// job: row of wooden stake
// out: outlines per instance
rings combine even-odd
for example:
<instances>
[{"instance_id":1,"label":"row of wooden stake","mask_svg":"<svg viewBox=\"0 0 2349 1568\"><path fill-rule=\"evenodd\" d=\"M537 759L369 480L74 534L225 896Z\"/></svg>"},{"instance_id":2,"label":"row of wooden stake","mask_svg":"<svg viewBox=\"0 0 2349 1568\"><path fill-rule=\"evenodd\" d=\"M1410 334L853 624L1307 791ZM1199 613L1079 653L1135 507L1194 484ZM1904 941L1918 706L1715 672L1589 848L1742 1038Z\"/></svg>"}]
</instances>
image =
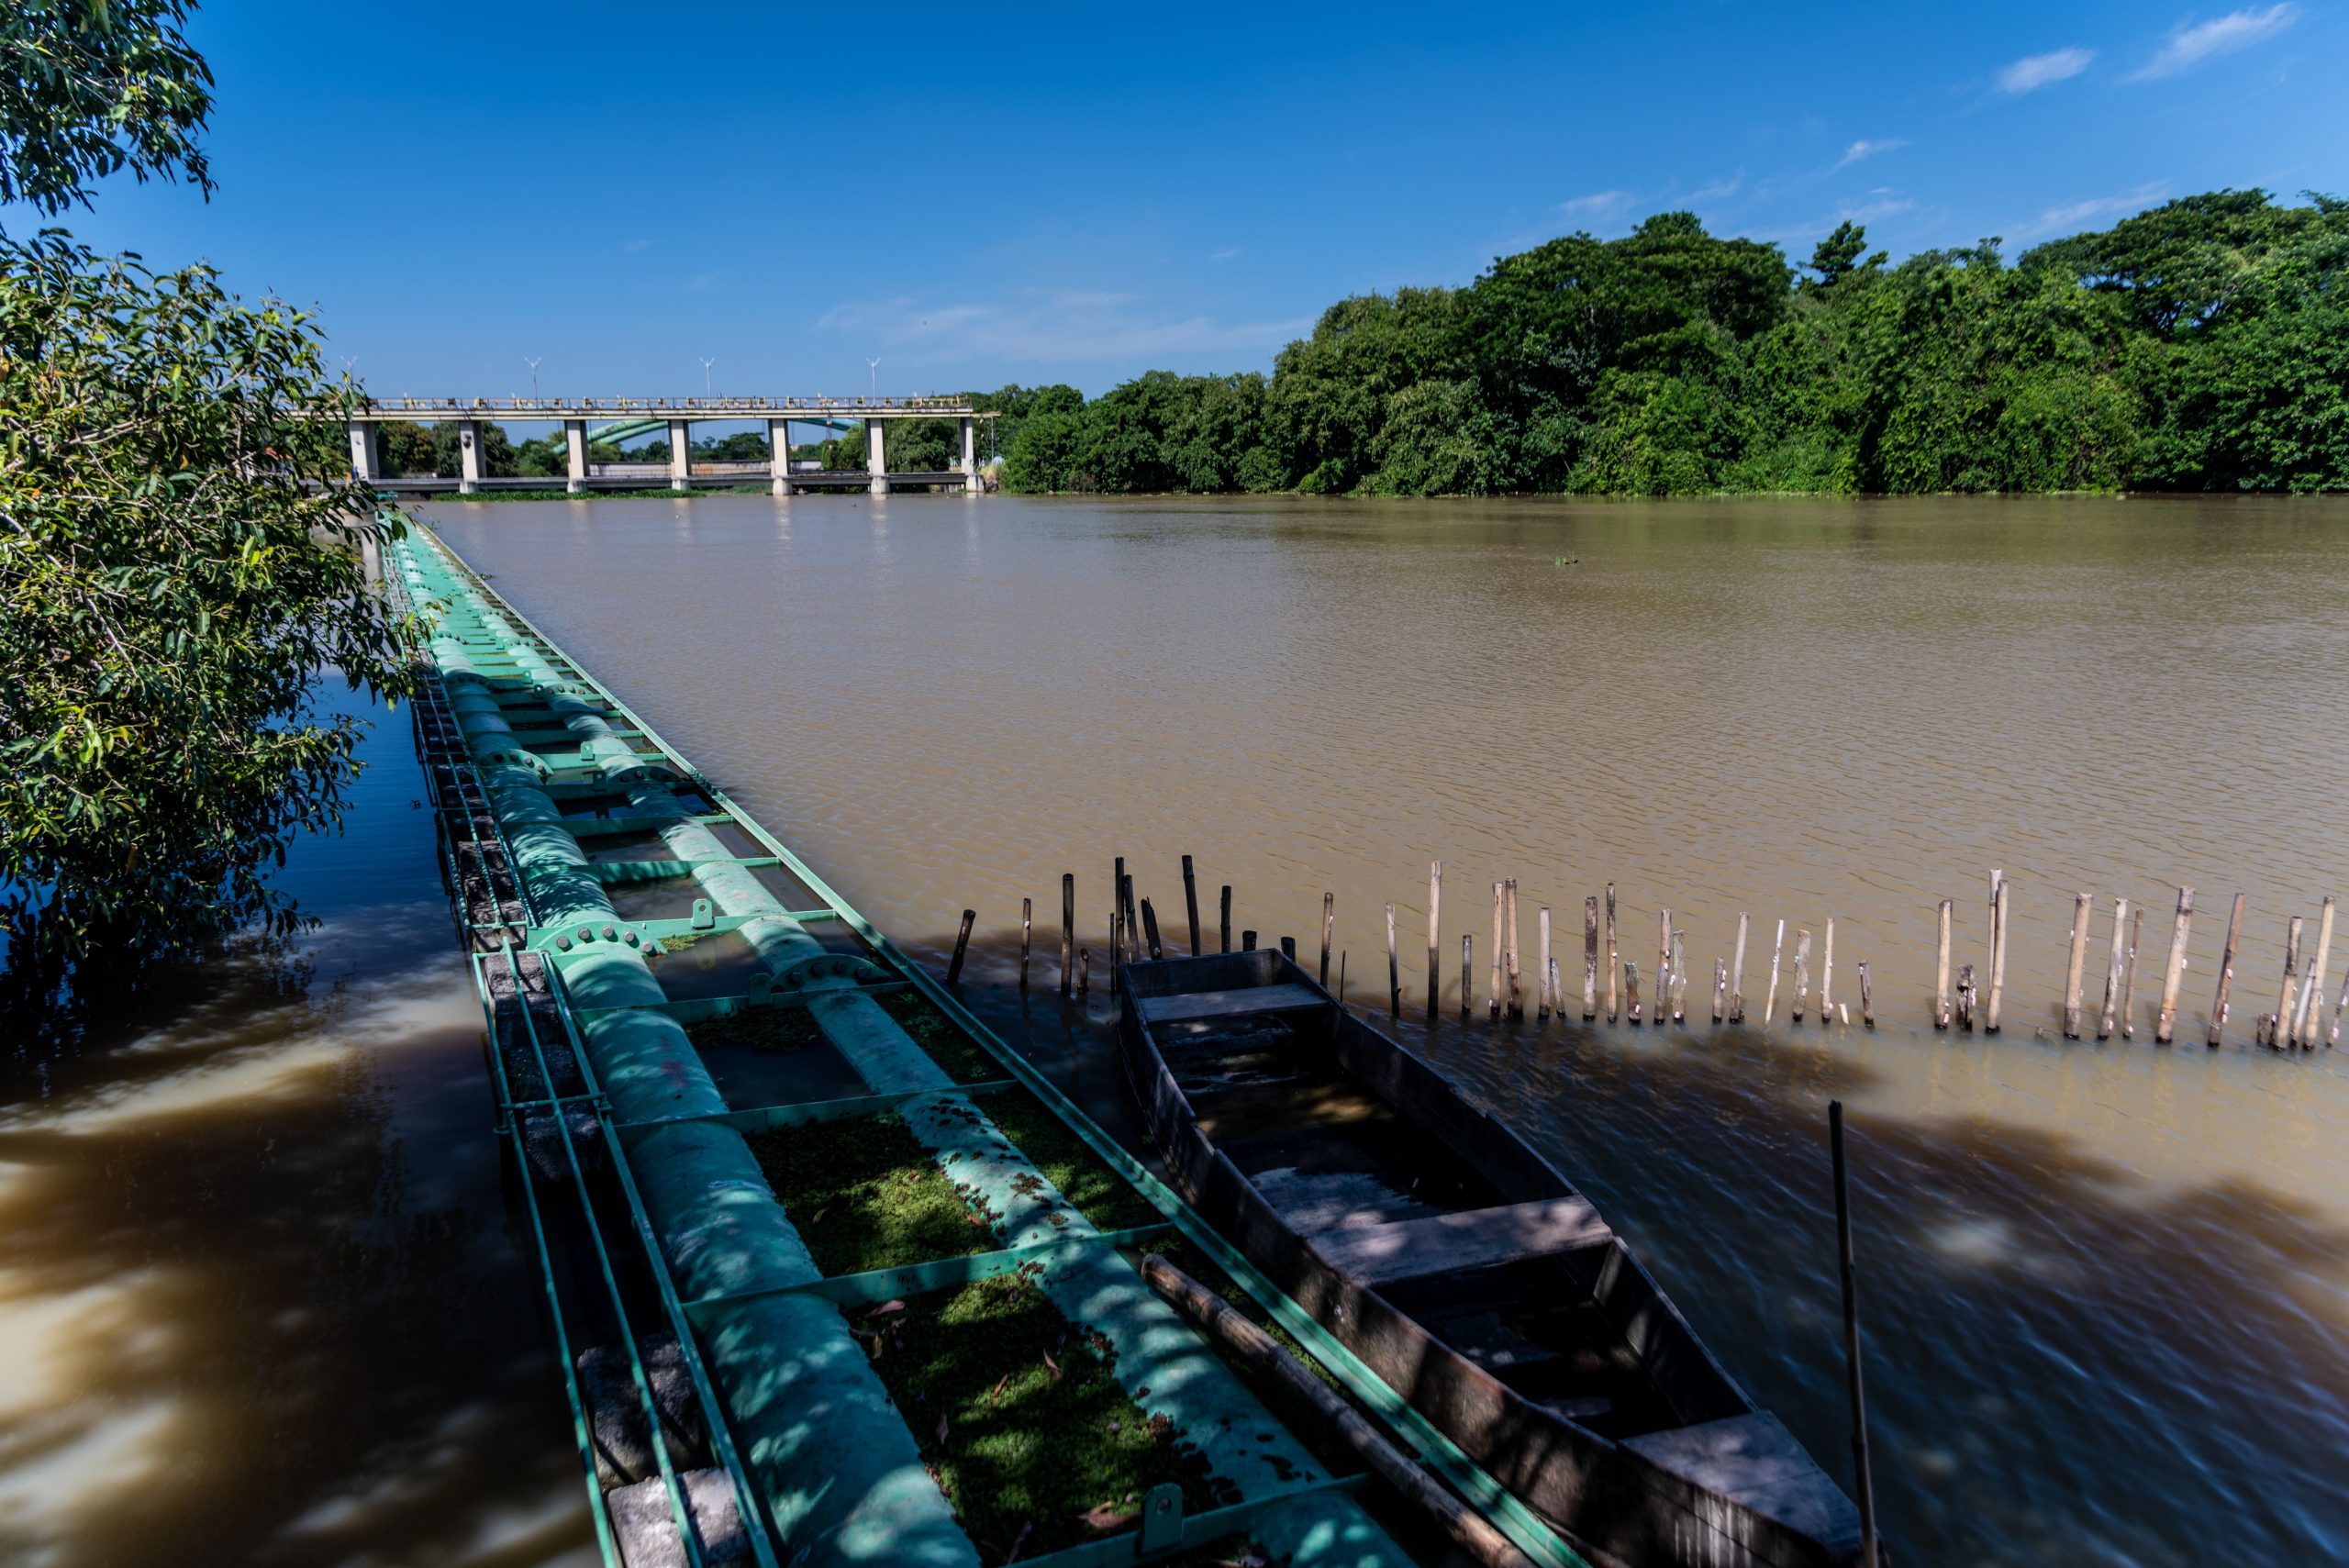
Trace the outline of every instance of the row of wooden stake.
<instances>
[{"instance_id":1,"label":"row of wooden stake","mask_svg":"<svg viewBox=\"0 0 2349 1568\"><path fill-rule=\"evenodd\" d=\"M1615 884L1585 899L1581 1018L1597 1019L1602 985L1608 1020L1684 1022L1688 975L1684 930L1674 927L1669 907L1659 911L1657 959L1651 1003L1642 998L1640 964L1621 957ZM1952 969L1954 902L1938 904L1934 1029L1999 1033L2009 923L2009 888L2000 869L1989 873L1989 959L1986 992L1972 962ZM2256 1041L2277 1049L2334 1044L2349 1003L2348 973L2328 1025L2322 1018L2322 992L2334 926L2335 900L2324 898L2310 962L2301 969L2303 917L2290 916L2281 992L2276 1010L2258 1016ZM2133 1038L2136 962L2144 912L2115 897L2105 985L2095 1038ZM1492 1018L1524 1017L1516 879L1493 882L1493 929L1486 1011ZM1109 940L1113 959L1163 958L1165 953L1155 909L1136 892L1121 856L1115 862ZM2194 904L2193 888L2180 887L2155 1026L2155 1042L2172 1042ZM1715 961L1710 1016L1715 1023L1746 1021L1744 974L1751 920L1741 911L1731 959ZM2077 1040L2084 1033L2083 987L2093 895L2076 895L2064 1006L2064 1036ZM1553 946L1553 909L1539 905L1536 1021L1568 1016L1567 990ZM1063 873L1060 994L1089 993L1091 954L1076 942L1074 874ZM2218 1046L2227 1019L2246 900L2234 895L2207 1043ZM1440 1011L1442 862L1431 862L1427 961L1429 1017ZM1812 932L1798 927L1793 955L1790 1019L1801 1023L1809 1008ZM1824 921L1818 1010L1822 1022L1849 1013L1833 1000L1835 920ZM1396 905L1385 905L1389 1011L1401 1014ZM1185 854L1182 870L1191 953L1204 951L1193 857ZM1775 1018L1787 935L1785 920L1777 921L1762 1022ZM1335 895L1324 893L1321 915L1319 979L1330 984ZM1475 936L1461 934L1461 1016L1473 1012ZM1032 951L1032 900L1022 898L1019 976L1021 989L1029 986ZM947 973L948 984L958 982L976 913L965 909ZM1862 1024L1876 1028L1869 964L1855 964ZM1219 951L1232 951L1232 885L1219 888ZM1338 995L1343 1000L1346 957L1339 953ZM1257 947L1256 931L1240 932L1242 951ZM1294 961L1296 940L1282 938L1282 950Z\"/></svg>"}]
</instances>

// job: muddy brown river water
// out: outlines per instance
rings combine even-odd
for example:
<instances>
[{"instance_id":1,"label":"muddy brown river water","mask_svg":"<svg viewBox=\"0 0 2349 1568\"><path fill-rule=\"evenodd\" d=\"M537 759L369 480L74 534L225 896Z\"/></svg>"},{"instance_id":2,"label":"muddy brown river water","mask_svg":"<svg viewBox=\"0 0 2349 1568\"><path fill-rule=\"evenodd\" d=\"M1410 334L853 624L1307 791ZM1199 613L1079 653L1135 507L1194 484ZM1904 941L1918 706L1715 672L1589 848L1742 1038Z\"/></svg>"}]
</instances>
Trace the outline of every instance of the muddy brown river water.
<instances>
[{"instance_id":1,"label":"muddy brown river water","mask_svg":"<svg viewBox=\"0 0 2349 1568\"><path fill-rule=\"evenodd\" d=\"M1848 1467L1823 1113L1849 1105L1879 1504L1902 1564L2297 1564L2349 1560L2349 1083L2341 1049L2280 1056L2251 1044L2252 1018L2276 1003L2286 918L2349 888L2343 735L2349 735L2349 502L2065 499L1619 505L709 496L423 506L495 585L904 944L941 962L962 908L979 911L968 997L1107 1118L1124 1119L1101 995L1063 1006L1052 989L1060 873L1076 873L1081 937L1101 957L1117 854L1182 946L1180 855L1198 863L1210 944L1217 886L1235 887L1235 925L1314 951L1328 891L1353 1001L1384 1003L1384 904L1397 906L1406 1034L1586 1186L1730 1370L1841 1475ZM302 965L254 964L87 1059L26 1065L0 1115L0 1553L42 1563L174 1562L170 1529L228 1529L231 1561L522 1562L566 1559L585 1527L534 1305L499 1203L477 1051L396 730L359 828L304 860L329 922ZM1518 878L1523 944L1551 905L1569 986L1579 992L1582 899L1616 884L1625 952L1652 984L1660 905L1687 934L1692 1028L1486 1021L1491 881ZM1775 1020L1720 1030L1702 1020L1740 910L1756 921L1746 990L1758 1016L1774 928L1836 929L1835 990L1852 1022ZM2146 907L2133 1040L2065 1042L2057 1027L2074 894L2097 896L2087 994L2099 997L2111 897ZM1986 876L2009 878L2014 916L2001 1036L1937 1036L1929 1019L1935 901L1956 900L1956 962L1987 964ZM2178 884L2198 892L2176 1046L2150 1040ZM2250 904L2225 1044L2203 1046L2228 899ZM1424 1018L1428 860L1445 862L1442 1011ZM1037 903L1039 987L1023 1002L1011 980L1020 898ZM1475 1018L1459 1018L1458 940L1476 936ZM1855 962L1868 960L1881 1028L1859 1028Z\"/></svg>"}]
</instances>

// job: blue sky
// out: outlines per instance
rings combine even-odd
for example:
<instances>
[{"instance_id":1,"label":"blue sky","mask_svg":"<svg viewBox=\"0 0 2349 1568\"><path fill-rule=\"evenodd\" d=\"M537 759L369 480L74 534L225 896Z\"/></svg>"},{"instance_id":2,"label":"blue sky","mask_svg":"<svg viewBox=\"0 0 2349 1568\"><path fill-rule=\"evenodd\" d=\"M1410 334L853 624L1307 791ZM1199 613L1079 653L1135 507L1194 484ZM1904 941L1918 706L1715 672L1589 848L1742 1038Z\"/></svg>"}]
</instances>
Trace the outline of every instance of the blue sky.
<instances>
[{"instance_id":1,"label":"blue sky","mask_svg":"<svg viewBox=\"0 0 2349 1568\"><path fill-rule=\"evenodd\" d=\"M2349 18L2315 0L2172 11L2125 5L1204 7L627 6L221 4L191 28L219 78L211 134L217 195L113 181L70 226L90 241L173 264L207 257L239 288L317 306L335 348L378 395L503 395L530 389L529 355L548 393L626 395L699 393L706 355L718 393L904 393L1065 379L1094 394L1144 369L1259 370L1336 297L1408 284L1464 284L1495 256L1575 228L1619 234L1652 210L1691 207L1715 230L1778 241L1798 261L1844 216L1897 255L2001 234L2012 250L2180 195L2227 185L2349 193Z\"/></svg>"}]
</instances>

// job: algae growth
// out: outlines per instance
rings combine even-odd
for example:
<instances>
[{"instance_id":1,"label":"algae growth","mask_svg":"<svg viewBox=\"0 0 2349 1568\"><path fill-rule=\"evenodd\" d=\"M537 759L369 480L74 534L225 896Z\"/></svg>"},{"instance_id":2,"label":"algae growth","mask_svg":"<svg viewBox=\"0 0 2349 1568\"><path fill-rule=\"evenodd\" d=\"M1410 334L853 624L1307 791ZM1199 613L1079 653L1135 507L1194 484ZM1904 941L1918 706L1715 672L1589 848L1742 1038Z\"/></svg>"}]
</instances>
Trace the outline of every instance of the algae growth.
<instances>
[{"instance_id":1,"label":"algae growth","mask_svg":"<svg viewBox=\"0 0 2349 1568\"><path fill-rule=\"evenodd\" d=\"M960 1197L935 1161L896 1115L885 1115L769 1129L745 1135L766 1177L818 1265L828 1277L989 1251L996 1243L990 1226Z\"/></svg>"}]
</instances>

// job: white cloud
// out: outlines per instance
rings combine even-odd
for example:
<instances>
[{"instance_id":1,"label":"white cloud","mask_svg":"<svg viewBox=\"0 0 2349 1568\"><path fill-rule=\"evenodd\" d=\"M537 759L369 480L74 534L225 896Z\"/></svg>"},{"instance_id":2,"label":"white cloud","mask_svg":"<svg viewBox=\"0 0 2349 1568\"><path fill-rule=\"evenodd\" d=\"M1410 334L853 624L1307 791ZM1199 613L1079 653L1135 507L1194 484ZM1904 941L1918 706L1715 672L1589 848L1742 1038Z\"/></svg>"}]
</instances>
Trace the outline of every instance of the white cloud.
<instances>
[{"instance_id":1,"label":"white cloud","mask_svg":"<svg viewBox=\"0 0 2349 1568\"><path fill-rule=\"evenodd\" d=\"M1311 329L1314 318L1231 323L1198 315L1170 318L1130 294L1035 289L989 300L926 307L910 297L845 302L824 312L816 326L885 347L917 347L943 358L1032 361L1113 361L1191 353L1267 354Z\"/></svg>"},{"instance_id":2,"label":"white cloud","mask_svg":"<svg viewBox=\"0 0 2349 1568\"><path fill-rule=\"evenodd\" d=\"M621 248L623 254L639 252L655 242L651 239L634 239L625 242Z\"/></svg>"},{"instance_id":3,"label":"white cloud","mask_svg":"<svg viewBox=\"0 0 2349 1568\"><path fill-rule=\"evenodd\" d=\"M2138 212L2162 199L2168 188L2165 182L2150 182L2123 193L2081 200L2043 209L2037 217L2015 227L2009 239L2026 239L2076 230L2094 220L2127 216Z\"/></svg>"},{"instance_id":4,"label":"white cloud","mask_svg":"<svg viewBox=\"0 0 2349 1568\"><path fill-rule=\"evenodd\" d=\"M1221 262L1238 258L1241 253L1241 249L1234 247L1213 252L1208 259L1212 261Z\"/></svg>"},{"instance_id":5,"label":"white cloud","mask_svg":"<svg viewBox=\"0 0 2349 1568\"><path fill-rule=\"evenodd\" d=\"M1689 193L1687 199L1694 204L1723 200L1738 193L1742 184L1742 170L1736 174L1722 180L1717 180Z\"/></svg>"},{"instance_id":6,"label":"white cloud","mask_svg":"<svg viewBox=\"0 0 2349 1568\"><path fill-rule=\"evenodd\" d=\"M2240 50L2283 30L2299 17L2297 6L2280 2L2264 8L2249 7L2210 21L2174 28L2155 58L2129 79L2132 81L2156 80L2177 74L2210 58Z\"/></svg>"},{"instance_id":7,"label":"white cloud","mask_svg":"<svg viewBox=\"0 0 2349 1568\"><path fill-rule=\"evenodd\" d=\"M1882 140L1861 139L1851 143L1833 169L1840 170L1864 160L1897 150L1909 145L1905 139L1887 139Z\"/></svg>"},{"instance_id":8,"label":"white cloud","mask_svg":"<svg viewBox=\"0 0 2349 1568\"><path fill-rule=\"evenodd\" d=\"M2021 59L2002 69L1996 77L1999 89L2011 95L2022 95L2080 75L2097 57L2096 50L2075 47L2069 47Z\"/></svg>"},{"instance_id":9,"label":"white cloud","mask_svg":"<svg viewBox=\"0 0 2349 1568\"><path fill-rule=\"evenodd\" d=\"M1633 200L1631 194L1621 190L1609 190L1572 198L1560 204L1560 211L1571 217L1585 217L1603 220L1617 215Z\"/></svg>"}]
</instances>

